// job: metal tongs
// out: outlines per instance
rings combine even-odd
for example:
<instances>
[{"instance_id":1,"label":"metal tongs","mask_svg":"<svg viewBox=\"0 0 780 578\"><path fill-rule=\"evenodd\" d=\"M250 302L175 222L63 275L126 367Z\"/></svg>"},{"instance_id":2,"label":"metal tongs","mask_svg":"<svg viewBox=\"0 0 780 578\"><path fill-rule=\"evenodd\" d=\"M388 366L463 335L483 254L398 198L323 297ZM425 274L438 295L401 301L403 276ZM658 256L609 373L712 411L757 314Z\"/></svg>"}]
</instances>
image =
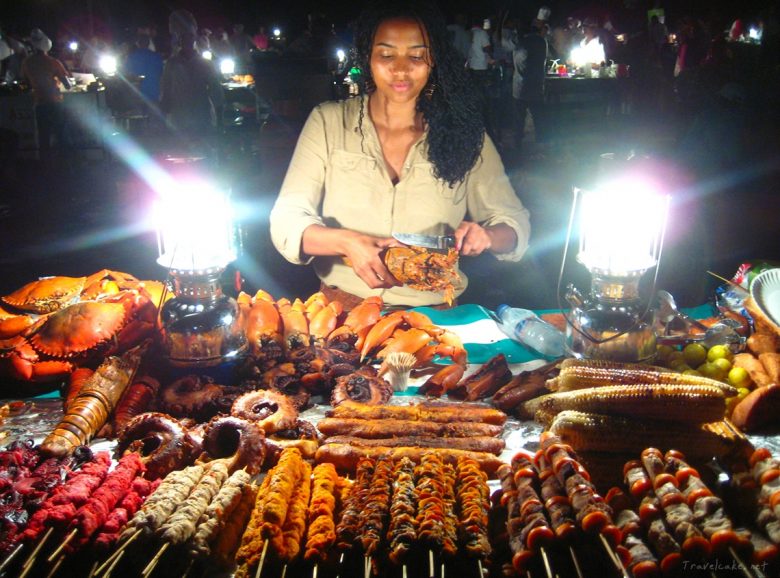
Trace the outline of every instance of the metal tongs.
<instances>
[{"instance_id":1,"label":"metal tongs","mask_svg":"<svg viewBox=\"0 0 780 578\"><path fill-rule=\"evenodd\" d=\"M684 346L690 343L700 343L708 348L717 345L727 345L732 352L737 353L744 349L746 339L736 331L740 326L738 321L726 318L710 326L705 325L679 310L672 295L668 291L658 290L657 295L659 306L657 312L657 318L664 326L663 335L657 337L657 344L662 345L680 345ZM682 322L684 333L672 332L681 324L676 322ZM694 334L689 330L694 327L700 331Z\"/></svg>"}]
</instances>

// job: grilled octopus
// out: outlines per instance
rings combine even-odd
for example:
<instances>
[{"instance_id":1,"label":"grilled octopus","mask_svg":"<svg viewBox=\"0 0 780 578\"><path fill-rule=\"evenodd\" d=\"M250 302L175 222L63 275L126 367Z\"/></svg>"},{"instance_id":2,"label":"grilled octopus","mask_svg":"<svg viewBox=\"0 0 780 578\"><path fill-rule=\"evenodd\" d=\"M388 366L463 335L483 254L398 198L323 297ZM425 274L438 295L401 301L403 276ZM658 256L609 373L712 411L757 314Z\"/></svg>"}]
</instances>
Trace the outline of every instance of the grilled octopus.
<instances>
[{"instance_id":1,"label":"grilled octopus","mask_svg":"<svg viewBox=\"0 0 780 578\"><path fill-rule=\"evenodd\" d=\"M227 465L230 472L245 468L248 473L252 475L259 473L266 456L265 436L261 427L255 422L232 416L217 416L206 425L203 443L204 455L200 458L218 459L229 458Z\"/></svg>"},{"instance_id":2,"label":"grilled octopus","mask_svg":"<svg viewBox=\"0 0 780 578\"><path fill-rule=\"evenodd\" d=\"M199 452L198 445L183 425L169 415L156 412L146 412L135 417L120 431L114 457L118 458L128 453L139 452L146 467L146 477L150 479L164 478L169 472L189 464Z\"/></svg>"},{"instance_id":3,"label":"grilled octopus","mask_svg":"<svg viewBox=\"0 0 780 578\"><path fill-rule=\"evenodd\" d=\"M378 376L376 370L370 366L365 366L352 373L337 378L331 397L331 405L335 407L346 400L350 400L371 405L378 405L387 403L393 395L393 387L389 382Z\"/></svg>"},{"instance_id":4,"label":"grilled octopus","mask_svg":"<svg viewBox=\"0 0 780 578\"><path fill-rule=\"evenodd\" d=\"M233 416L255 422L267 435L294 427L298 416L298 412L290 398L282 393L268 390L259 390L246 393L237 398L230 411Z\"/></svg>"},{"instance_id":5,"label":"grilled octopus","mask_svg":"<svg viewBox=\"0 0 780 578\"><path fill-rule=\"evenodd\" d=\"M164 386L160 391L159 405L161 410L177 418L188 417L204 420L213 416L216 411L216 404L223 394L222 386L216 384L209 378L192 375L187 375Z\"/></svg>"}]
</instances>

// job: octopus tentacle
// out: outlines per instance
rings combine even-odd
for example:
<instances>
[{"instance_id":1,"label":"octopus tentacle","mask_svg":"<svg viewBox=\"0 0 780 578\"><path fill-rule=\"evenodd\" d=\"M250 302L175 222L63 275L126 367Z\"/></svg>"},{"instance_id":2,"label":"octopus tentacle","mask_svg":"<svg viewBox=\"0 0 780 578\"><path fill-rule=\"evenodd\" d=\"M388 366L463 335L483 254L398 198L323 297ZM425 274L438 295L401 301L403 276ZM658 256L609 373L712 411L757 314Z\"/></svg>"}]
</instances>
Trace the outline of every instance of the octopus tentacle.
<instances>
[{"instance_id":1,"label":"octopus tentacle","mask_svg":"<svg viewBox=\"0 0 780 578\"><path fill-rule=\"evenodd\" d=\"M191 374L174 381L162 387L159 394L160 409L165 412L175 417L189 417L205 419L211 418L216 411L216 405L223 394L222 386L216 384L209 378Z\"/></svg>"},{"instance_id":2,"label":"octopus tentacle","mask_svg":"<svg viewBox=\"0 0 780 578\"><path fill-rule=\"evenodd\" d=\"M369 365L351 373L337 378L331 397L331 406L336 406L346 400L350 400L373 405L384 404L389 401L393 393L393 386L383 378L378 376L376 370Z\"/></svg>"},{"instance_id":3,"label":"octopus tentacle","mask_svg":"<svg viewBox=\"0 0 780 578\"><path fill-rule=\"evenodd\" d=\"M228 459L227 465L230 472L243 468L251 475L259 473L266 456L265 436L263 430L257 423L232 416L216 416L206 426L203 448L204 452L200 459Z\"/></svg>"},{"instance_id":4,"label":"octopus tentacle","mask_svg":"<svg viewBox=\"0 0 780 578\"><path fill-rule=\"evenodd\" d=\"M189 463L194 458L196 451L196 445L185 427L169 415L157 412L148 412L134 416L120 432L115 452L117 458L129 453L138 452L146 468L146 477L150 479L162 478L174 469L178 469Z\"/></svg>"},{"instance_id":5,"label":"octopus tentacle","mask_svg":"<svg viewBox=\"0 0 780 578\"><path fill-rule=\"evenodd\" d=\"M293 427L298 416L298 412L290 398L284 394L268 390L259 390L244 394L237 398L231 409L231 415L256 422L262 428L266 435Z\"/></svg>"}]
</instances>

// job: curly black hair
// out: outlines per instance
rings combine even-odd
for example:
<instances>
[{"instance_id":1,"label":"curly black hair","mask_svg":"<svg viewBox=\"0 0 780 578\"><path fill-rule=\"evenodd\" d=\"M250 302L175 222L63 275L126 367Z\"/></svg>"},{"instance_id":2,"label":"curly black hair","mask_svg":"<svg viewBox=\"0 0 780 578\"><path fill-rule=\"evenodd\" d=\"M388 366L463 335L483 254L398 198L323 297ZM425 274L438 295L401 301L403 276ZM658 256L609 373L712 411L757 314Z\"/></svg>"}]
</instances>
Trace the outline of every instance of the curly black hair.
<instances>
[{"instance_id":1,"label":"curly black hair","mask_svg":"<svg viewBox=\"0 0 780 578\"><path fill-rule=\"evenodd\" d=\"M434 64L427 86L417 101L417 110L421 112L428 126L428 156L433 165L435 177L443 180L452 187L463 181L479 157L484 139L485 127L479 104L479 97L468 77L462 61L449 39L443 14L432 0L376 0L368 5L357 20L355 34L356 63L362 72L359 82L363 93L372 91L374 87L370 69L370 57L375 34L380 24L388 19L407 18L417 21L428 36L431 56ZM361 108L361 132L363 114Z\"/></svg>"}]
</instances>

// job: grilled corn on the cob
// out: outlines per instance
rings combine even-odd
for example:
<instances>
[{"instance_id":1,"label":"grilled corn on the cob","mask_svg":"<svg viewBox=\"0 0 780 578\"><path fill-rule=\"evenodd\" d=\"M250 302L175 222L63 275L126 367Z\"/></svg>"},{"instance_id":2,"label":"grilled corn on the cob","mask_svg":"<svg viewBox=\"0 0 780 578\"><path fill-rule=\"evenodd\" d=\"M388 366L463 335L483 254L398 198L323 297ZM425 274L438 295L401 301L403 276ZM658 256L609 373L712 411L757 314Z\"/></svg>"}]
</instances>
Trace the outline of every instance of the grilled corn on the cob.
<instances>
[{"instance_id":1,"label":"grilled corn on the cob","mask_svg":"<svg viewBox=\"0 0 780 578\"><path fill-rule=\"evenodd\" d=\"M534 415L541 410L540 419L566 410L572 410L603 414L691 423L700 423L711 422L723 419L725 412L725 398L721 388L709 385L639 384L635 385L616 385L557 392L528 401L524 405L524 414Z\"/></svg>"},{"instance_id":2,"label":"grilled corn on the cob","mask_svg":"<svg viewBox=\"0 0 780 578\"><path fill-rule=\"evenodd\" d=\"M632 453L637 454L647 447L656 447L664 451L673 448L681 451L690 457L710 457L727 455L735 444L707 428L705 424L686 424L633 419L620 416L611 416L567 410L559 413L554 419L549 429L577 451L589 451L613 453Z\"/></svg>"},{"instance_id":3,"label":"grilled corn on the cob","mask_svg":"<svg viewBox=\"0 0 780 578\"><path fill-rule=\"evenodd\" d=\"M616 385L651 384L699 385L708 385L720 388L725 396L729 397L737 393L736 388L723 382L701 376L683 374L671 371L665 371L645 365L617 364L613 362L604 362L596 360L580 360L568 359L562 362L559 376L546 382L547 387L553 391L568 391L592 387Z\"/></svg>"}]
</instances>

